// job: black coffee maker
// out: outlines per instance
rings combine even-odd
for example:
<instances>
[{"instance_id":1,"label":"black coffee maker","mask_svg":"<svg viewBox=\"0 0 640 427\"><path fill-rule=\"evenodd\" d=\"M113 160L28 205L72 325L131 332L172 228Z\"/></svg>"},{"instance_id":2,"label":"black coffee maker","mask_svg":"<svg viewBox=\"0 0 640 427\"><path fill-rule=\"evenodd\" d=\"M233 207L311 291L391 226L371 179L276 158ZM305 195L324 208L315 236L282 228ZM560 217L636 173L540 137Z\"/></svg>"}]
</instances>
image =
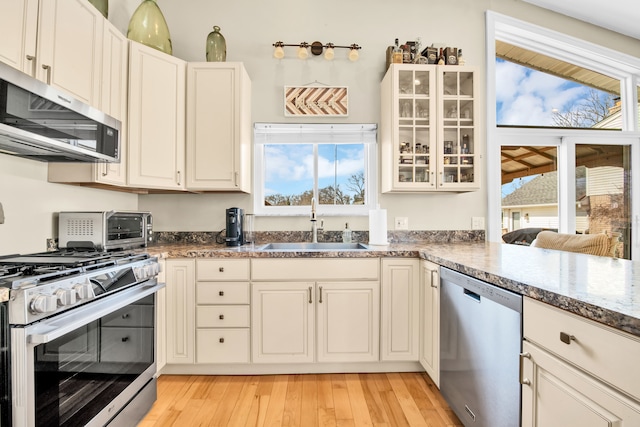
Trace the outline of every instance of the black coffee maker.
<instances>
[{"instance_id":1,"label":"black coffee maker","mask_svg":"<svg viewBox=\"0 0 640 427\"><path fill-rule=\"evenodd\" d=\"M244 212L242 208L234 207L226 209L226 235L225 240L227 246L240 246L244 244L244 235L242 227L243 227Z\"/></svg>"}]
</instances>

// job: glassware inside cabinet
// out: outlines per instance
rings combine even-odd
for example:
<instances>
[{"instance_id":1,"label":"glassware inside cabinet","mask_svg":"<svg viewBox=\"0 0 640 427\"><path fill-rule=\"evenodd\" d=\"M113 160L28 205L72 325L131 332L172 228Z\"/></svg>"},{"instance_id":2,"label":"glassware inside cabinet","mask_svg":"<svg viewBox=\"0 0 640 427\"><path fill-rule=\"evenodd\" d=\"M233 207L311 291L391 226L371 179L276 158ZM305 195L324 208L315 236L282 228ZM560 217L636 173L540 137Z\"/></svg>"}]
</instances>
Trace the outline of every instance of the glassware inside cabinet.
<instances>
[{"instance_id":1,"label":"glassware inside cabinet","mask_svg":"<svg viewBox=\"0 0 640 427\"><path fill-rule=\"evenodd\" d=\"M398 93L401 95L413 95L414 83L413 71L409 70L399 70L398 89Z\"/></svg>"},{"instance_id":2,"label":"glassware inside cabinet","mask_svg":"<svg viewBox=\"0 0 640 427\"><path fill-rule=\"evenodd\" d=\"M400 167L399 170L399 182L414 182L413 167Z\"/></svg>"},{"instance_id":3,"label":"glassware inside cabinet","mask_svg":"<svg viewBox=\"0 0 640 427\"><path fill-rule=\"evenodd\" d=\"M472 126L474 121L473 100L460 100L460 123L466 126Z\"/></svg>"},{"instance_id":4,"label":"glassware inside cabinet","mask_svg":"<svg viewBox=\"0 0 640 427\"><path fill-rule=\"evenodd\" d=\"M415 95L422 96L430 96L429 89L429 71L415 71L414 83L415 87Z\"/></svg>"},{"instance_id":5,"label":"glassware inside cabinet","mask_svg":"<svg viewBox=\"0 0 640 427\"><path fill-rule=\"evenodd\" d=\"M399 102L399 115L401 119L400 121L403 122L402 118L403 119L412 119L414 114L413 109L413 100L411 99L400 99Z\"/></svg>"}]
</instances>

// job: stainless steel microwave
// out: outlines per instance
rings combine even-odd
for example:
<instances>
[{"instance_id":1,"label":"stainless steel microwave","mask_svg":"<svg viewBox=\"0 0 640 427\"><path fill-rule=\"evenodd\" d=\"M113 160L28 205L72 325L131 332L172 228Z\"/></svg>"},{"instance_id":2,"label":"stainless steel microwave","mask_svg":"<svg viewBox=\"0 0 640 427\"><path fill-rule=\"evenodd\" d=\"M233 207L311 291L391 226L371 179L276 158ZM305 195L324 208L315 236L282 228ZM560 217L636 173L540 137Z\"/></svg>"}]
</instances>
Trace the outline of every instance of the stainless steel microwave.
<instances>
[{"instance_id":1,"label":"stainless steel microwave","mask_svg":"<svg viewBox=\"0 0 640 427\"><path fill-rule=\"evenodd\" d=\"M145 247L153 239L153 224L151 212L119 211L100 211L98 212L60 212L58 220L58 247L63 248L94 248L101 251Z\"/></svg>"},{"instance_id":2,"label":"stainless steel microwave","mask_svg":"<svg viewBox=\"0 0 640 427\"><path fill-rule=\"evenodd\" d=\"M0 63L0 153L44 161L71 162L119 162L119 153L121 122L88 105L81 102L63 92L5 64Z\"/></svg>"}]
</instances>

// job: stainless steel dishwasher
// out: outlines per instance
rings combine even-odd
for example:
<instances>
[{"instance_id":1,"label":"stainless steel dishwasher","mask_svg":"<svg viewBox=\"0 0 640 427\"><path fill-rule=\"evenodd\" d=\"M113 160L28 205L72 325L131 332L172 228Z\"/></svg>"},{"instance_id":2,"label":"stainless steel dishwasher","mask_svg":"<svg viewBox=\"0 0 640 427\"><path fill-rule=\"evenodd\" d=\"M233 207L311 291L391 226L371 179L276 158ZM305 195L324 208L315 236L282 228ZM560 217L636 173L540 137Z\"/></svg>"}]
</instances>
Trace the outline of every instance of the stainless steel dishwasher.
<instances>
[{"instance_id":1,"label":"stainless steel dishwasher","mask_svg":"<svg viewBox=\"0 0 640 427\"><path fill-rule=\"evenodd\" d=\"M521 398L519 378L519 356L522 338L522 296L443 267L441 271L440 368L440 388L443 396L465 426L511 427L520 426Z\"/></svg>"}]
</instances>

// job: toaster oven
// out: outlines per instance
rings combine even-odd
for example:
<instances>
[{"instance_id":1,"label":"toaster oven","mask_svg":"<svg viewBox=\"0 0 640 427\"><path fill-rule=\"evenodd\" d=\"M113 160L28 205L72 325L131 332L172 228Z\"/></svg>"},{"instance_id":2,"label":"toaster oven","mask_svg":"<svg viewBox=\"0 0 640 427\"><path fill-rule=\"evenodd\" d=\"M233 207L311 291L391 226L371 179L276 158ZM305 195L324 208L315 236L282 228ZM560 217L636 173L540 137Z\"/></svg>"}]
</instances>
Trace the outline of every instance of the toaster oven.
<instances>
[{"instance_id":1,"label":"toaster oven","mask_svg":"<svg viewBox=\"0 0 640 427\"><path fill-rule=\"evenodd\" d=\"M103 211L99 212L59 212L58 244L59 248L93 248L103 251L144 247L153 239L153 229L152 216L150 212L117 211Z\"/></svg>"}]
</instances>

